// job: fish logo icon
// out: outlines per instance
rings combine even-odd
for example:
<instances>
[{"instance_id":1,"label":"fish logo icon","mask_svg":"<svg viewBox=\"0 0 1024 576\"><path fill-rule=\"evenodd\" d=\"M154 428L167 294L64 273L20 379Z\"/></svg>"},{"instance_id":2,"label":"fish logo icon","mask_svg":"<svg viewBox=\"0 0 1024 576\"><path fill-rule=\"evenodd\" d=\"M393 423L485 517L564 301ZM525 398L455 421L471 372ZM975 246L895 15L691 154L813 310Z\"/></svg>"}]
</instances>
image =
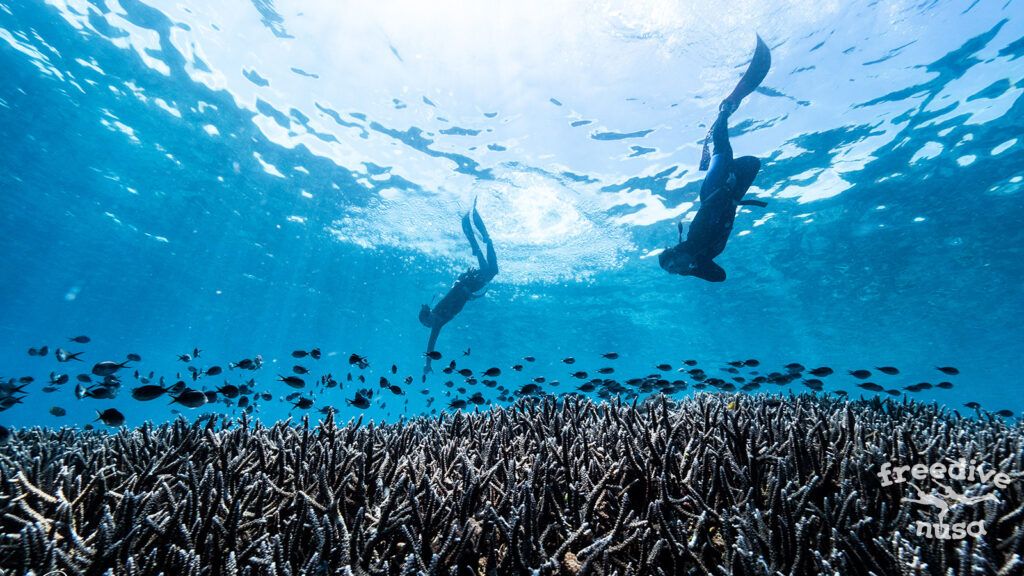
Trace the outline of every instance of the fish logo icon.
<instances>
[{"instance_id":1,"label":"fish logo icon","mask_svg":"<svg viewBox=\"0 0 1024 576\"><path fill-rule=\"evenodd\" d=\"M909 484L917 493L917 498L903 497L900 501L928 505L939 508L938 522L943 523L947 514L952 507L963 505L973 505L985 501L999 502L998 497L993 493L989 493L982 496L967 496L956 491L951 487L936 481L935 483L943 488L944 494L927 493L915 484Z\"/></svg>"}]
</instances>

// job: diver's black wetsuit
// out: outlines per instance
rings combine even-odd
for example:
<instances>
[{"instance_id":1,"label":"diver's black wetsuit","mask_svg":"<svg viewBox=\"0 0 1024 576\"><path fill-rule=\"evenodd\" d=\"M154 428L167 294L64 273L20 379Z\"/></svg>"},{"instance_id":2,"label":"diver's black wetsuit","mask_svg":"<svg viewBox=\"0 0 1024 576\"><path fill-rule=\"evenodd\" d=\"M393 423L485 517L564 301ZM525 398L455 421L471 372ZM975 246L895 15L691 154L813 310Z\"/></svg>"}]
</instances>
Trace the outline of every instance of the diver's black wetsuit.
<instances>
[{"instance_id":1,"label":"diver's black wetsuit","mask_svg":"<svg viewBox=\"0 0 1024 576\"><path fill-rule=\"evenodd\" d=\"M691 275L712 282L725 281L726 272L712 260L723 252L731 232L738 205L750 204L763 206L763 202L742 200L760 168L760 162L756 157L746 156L735 159L729 142L727 120L734 107L729 101L723 103L713 129L713 141L714 151L709 170L700 190L700 207L688 230L686 240L664 251L659 257L660 266L672 274Z\"/></svg>"},{"instance_id":2,"label":"diver's black wetsuit","mask_svg":"<svg viewBox=\"0 0 1024 576\"><path fill-rule=\"evenodd\" d=\"M427 304L422 305L419 315L420 322L431 330L427 348L427 354L434 351L440 330L462 310L468 301L481 297L486 286L498 273L496 254L492 242L481 218L476 210L475 201L471 213L466 214L462 220L462 228L479 263L479 268L469 270L459 276L451 289L432 310ZM473 231L474 223L487 249L486 257L481 250ZM424 373L431 372L431 358L427 356ZM469 219L472 213L472 225Z\"/></svg>"}]
</instances>

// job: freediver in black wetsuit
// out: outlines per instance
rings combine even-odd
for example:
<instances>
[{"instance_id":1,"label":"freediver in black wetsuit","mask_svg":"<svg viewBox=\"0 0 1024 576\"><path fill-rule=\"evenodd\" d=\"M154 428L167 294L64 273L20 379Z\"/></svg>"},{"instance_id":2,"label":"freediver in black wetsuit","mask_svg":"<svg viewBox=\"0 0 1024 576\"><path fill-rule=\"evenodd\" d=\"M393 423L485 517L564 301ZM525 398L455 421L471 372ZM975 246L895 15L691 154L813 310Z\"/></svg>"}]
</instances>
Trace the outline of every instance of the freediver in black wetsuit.
<instances>
[{"instance_id":1,"label":"freediver in black wetsuit","mask_svg":"<svg viewBox=\"0 0 1024 576\"><path fill-rule=\"evenodd\" d=\"M738 207L744 205L766 206L764 202L753 200L742 200L760 169L760 161L751 155L734 159L728 136L728 118L735 111L743 97L754 91L766 75L771 65L770 50L759 36L754 56L746 72L732 93L720 105L718 117L711 130L714 154L708 158L706 141L700 170L709 170L700 190L700 207L688 230L686 241L682 240L682 222L679 223L679 243L659 254L659 265L669 273L697 277L710 282L723 282L726 277L726 271L713 261L725 248L732 229Z\"/></svg>"},{"instance_id":2,"label":"freediver in black wetsuit","mask_svg":"<svg viewBox=\"0 0 1024 576\"><path fill-rule=\"evenodd\" d=\"M427 356L423 376L432 371L430 353L434 351L437 339L441 328L455 317L463 308L467 302L483 296L487 285L499 272L494 247L482 219L476 209L475 199L472 210L463 217L462 222L463 231L479 264L479 268L469 270L459 276L450 290L432 310L428 304L422 304L419 316L420 322L431 330L427 346ZM474 224L487 248L486 257L481 250L473 230Z\"/></svg>"},{"instance_id":3,"label":"freediver in black wetsuit","mask_svg":"<svg viewBox=\"0 0 1024 576\"><path fill-rule=\"evenodd\" d=\"M714 154L711 158L710 168L700 190L700 207L689 228L685 242L681 239L682 226L680 222L680 243L659 254L659 265L671 274L690 275L712 282L725 281L726 271L712 260L725 250L732 229L738 206L745 205L766 206L763 202L743 199L760 168L760 161L751 155L734 159L728 136L728 117L735 109L735 105L731 100L722 101L719 114L713 129Z\"/></svg>"}]
</instances>

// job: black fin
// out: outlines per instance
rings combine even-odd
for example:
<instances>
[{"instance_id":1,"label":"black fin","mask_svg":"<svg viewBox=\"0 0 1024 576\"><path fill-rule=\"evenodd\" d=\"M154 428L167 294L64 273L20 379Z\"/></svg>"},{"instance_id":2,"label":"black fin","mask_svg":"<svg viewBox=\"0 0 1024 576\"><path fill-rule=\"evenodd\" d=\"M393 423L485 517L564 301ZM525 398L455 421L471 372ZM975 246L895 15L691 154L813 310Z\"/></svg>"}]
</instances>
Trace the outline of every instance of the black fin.
<instances>
[{"instance_id":1,"label":"black fin","mask_svg":"<svg viewBox=\"0 0 1024 576\"><path fill-rule=\"evenodd\" d=\"M763 201L755 200L742 200L738 202L738 205L745 206L755 206L763 208L767 207L767 203Z\"/></svg>"}]
</instances>

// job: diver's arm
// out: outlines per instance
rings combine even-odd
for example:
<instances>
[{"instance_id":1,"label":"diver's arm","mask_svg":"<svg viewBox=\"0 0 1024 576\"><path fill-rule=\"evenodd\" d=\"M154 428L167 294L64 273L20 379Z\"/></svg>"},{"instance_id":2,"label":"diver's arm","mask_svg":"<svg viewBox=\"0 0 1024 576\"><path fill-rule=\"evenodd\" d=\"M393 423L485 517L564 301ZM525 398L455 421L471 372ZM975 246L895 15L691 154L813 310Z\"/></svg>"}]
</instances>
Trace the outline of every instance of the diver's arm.
<instances>
[{"instance_id":1,"label":"diver's arm","mask_svg":"<svg viewBox=\"0 0 1024 576\"><path fill-rule=\"evenodd\" d=\"M427 355L424 370L424 375L432 372L431 362L432 361L428 354L435 351L436 342L440 332L441 326L436 325L431 328L431 332L428 340L427 349Z\"/></svg>"}]
</instances>

